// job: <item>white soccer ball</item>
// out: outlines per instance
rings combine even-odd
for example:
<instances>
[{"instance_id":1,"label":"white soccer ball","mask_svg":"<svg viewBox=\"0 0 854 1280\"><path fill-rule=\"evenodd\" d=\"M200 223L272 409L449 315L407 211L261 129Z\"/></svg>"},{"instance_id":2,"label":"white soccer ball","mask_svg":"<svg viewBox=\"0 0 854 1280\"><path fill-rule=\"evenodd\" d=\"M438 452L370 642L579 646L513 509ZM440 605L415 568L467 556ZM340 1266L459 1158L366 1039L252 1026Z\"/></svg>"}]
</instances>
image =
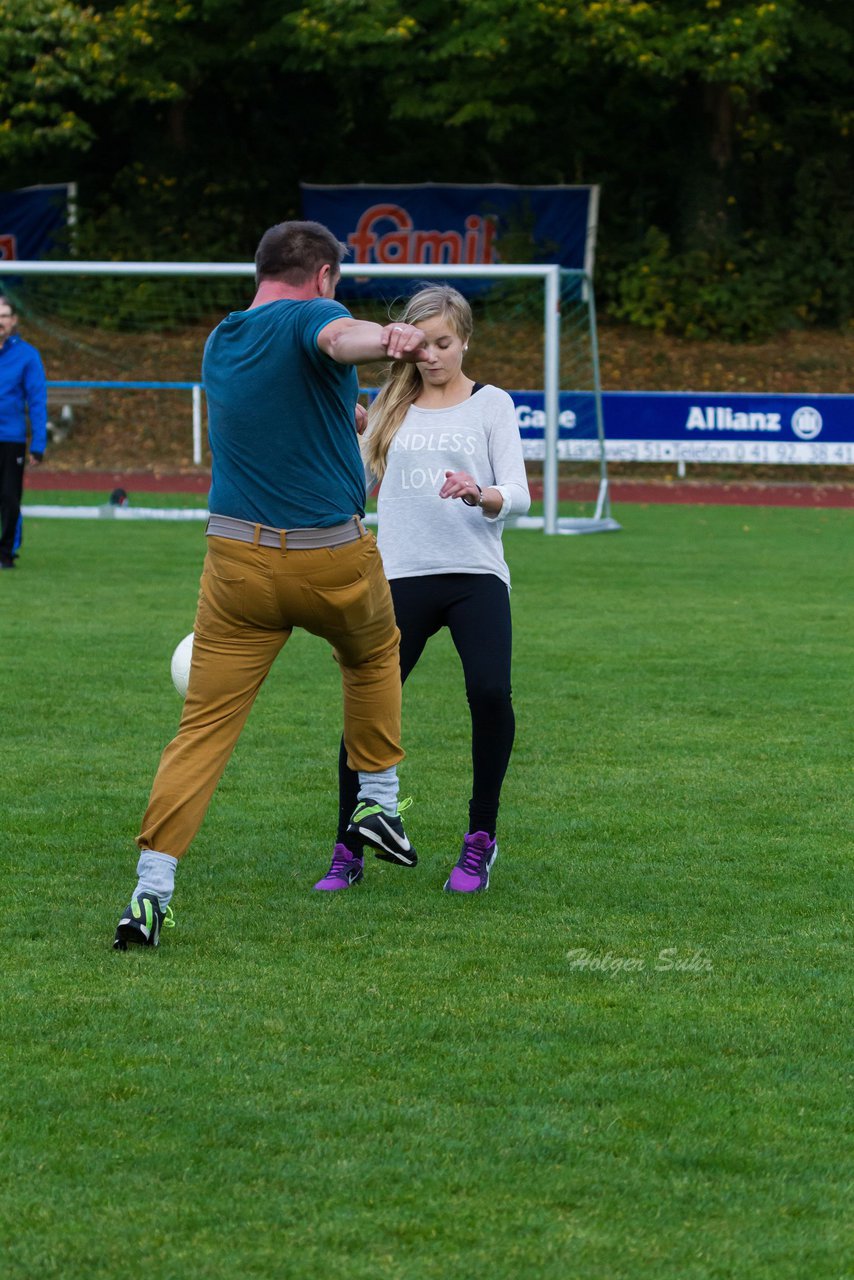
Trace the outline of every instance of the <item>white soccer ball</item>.
<instances>
[{"instance_id":1,"label":"white soccer ball","mask_svg":"<svg viewBox=\"0 0 854 1280\"><path fill-rule=\"evenodd\" d=\"M194 634L190 633L178 644L173 653L171 661L171 677L175 688L182 698L187 694L193 648Z\"/></svg>"}]
</instances>

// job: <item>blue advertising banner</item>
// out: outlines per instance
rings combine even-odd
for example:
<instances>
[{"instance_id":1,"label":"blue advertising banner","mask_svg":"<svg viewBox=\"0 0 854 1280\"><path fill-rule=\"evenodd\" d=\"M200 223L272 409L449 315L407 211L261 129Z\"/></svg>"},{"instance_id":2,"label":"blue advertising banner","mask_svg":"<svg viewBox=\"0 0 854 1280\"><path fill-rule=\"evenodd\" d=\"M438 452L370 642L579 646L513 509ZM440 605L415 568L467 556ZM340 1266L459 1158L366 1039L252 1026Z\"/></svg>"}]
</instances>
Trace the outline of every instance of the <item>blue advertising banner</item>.
<instances>
[{"instance_id":1,"label":"blue advertising banner","mask_svg":"<svg viewBox=\"0 0 854 1280\"><path fill-rule=\"evenodd\" d=\"M38 260L46 256L53 246L57 233L66 226L69 184L56 184L21 189L0 193L0 261L17 260Z\"/></svg>"},{"instance_id":2,"label":"blue advertising banner","mask_svg":"<svg viewBox=\"0 0 854 1280\"><path fill-rule=\"evenodd\" d=\"M473 186L425 183L408 185L332 185L301 184L303 217L325 224L351 251L350 263L464 265L510 263L556 263L564 267L585 270L592 275L595 251L598 186L520 186L497 184ZM353 297L387 292L394 282L361 283L347 278L339 292ZM466 280L459 285L468 292L486 287L482 282Z\"/></svg>"},{"instance_id":3,"label":"blue advertising banner","mask_svg":"<svg viewBox=\"0 0 854 1280\"><path fill-rule=\"evenodd\" d=\"M854 396L818 395L814 396L676 392L672 393L604 392L601 396L607 459L614 461L659 462L690 462L834 465L854 465ZM570 460L590 460L599 456L594 394L563 392L559 404L559 458ZM545 413L543 392L512 391L526 458L541 459L544 454Z\"/></svg>"}]
</instances>

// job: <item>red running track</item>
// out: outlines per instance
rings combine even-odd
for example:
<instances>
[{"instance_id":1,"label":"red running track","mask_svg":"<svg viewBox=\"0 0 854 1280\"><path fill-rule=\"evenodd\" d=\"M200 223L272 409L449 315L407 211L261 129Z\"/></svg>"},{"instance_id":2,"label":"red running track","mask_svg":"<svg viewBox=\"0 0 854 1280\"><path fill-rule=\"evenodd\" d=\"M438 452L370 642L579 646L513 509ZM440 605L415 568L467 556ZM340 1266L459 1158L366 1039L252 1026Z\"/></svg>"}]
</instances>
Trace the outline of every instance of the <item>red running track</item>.
<instances>
[{"instance_id":1,"label":"red running track","mask_svg":"<svg viewBox=\"0 0 854 1280\"><path fill-rule=\"evenodd\" d=\"M743 483L716 483L690 480L648 481L632 480L611 480L610 488L612 503L770 506L824 508L854 508L854 486L838 484L800 484L765 482ZM203 472L190 474L107 471L55 471L30 467L26 477L28 489L103 491L105 502L114 488L125 488L132 502L136 494L176 493L207 494L211 477ZM558 493L562 500L592 502L596 499L596 486L590 483L562 484ZM542 498L542 484L532 483L531 492L534 499Z\"/></svg>"}]
</instances>

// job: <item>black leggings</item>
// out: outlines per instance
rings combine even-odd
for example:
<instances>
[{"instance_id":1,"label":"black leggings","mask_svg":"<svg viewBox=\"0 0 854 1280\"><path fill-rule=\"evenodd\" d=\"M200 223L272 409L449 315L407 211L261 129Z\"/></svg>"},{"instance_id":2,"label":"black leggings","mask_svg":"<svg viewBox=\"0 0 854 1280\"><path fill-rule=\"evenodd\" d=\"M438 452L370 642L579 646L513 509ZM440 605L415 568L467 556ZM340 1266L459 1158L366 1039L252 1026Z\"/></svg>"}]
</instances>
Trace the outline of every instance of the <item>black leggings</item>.
<instances>
[{"instance_id":1,"label":"black leggings","mask_svg":"<svg viewBox=\"0 0 854 1280\"><path fill-rule=\"evenodd\" d=\"M516 727L511 698L511 619L508 588L502 580L491 574L439 574L413 578L394 579L390 583L396 618L401 634L400 658L402 683L406 681L431 637L446 625L461 659L472 722L473 791L469 805L469 831L486 831L494 838L501 790L512 749ZM362 853L346 835L347 824L358 800L358 774L349 769L342 739L339 757L339 842L347 843L354 853Z\"/></svg>"}]
</instances>

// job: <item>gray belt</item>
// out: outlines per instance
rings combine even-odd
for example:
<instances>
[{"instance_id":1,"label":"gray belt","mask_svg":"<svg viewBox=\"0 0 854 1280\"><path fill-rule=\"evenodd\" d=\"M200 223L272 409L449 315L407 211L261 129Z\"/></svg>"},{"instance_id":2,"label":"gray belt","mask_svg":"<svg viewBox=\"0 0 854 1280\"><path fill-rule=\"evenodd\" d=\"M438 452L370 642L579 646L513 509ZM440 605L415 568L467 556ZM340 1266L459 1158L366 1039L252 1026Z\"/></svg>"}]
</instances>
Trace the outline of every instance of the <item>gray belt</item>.
<instances>
[{"instance_id":1,"label":"gray belt","mask_svg":"<svg viewBox=\"0 0 854 1280\"><path fill-rule=\"evenodd\" d=\"M289 529L279 529L244 520L221 515L211 514L207 522L205 535L225 538L262 546L286 549L314 549L344 545L365 536L365 530L358 515L344 523L329 527Z\"/></svg>"}]
</instances>

